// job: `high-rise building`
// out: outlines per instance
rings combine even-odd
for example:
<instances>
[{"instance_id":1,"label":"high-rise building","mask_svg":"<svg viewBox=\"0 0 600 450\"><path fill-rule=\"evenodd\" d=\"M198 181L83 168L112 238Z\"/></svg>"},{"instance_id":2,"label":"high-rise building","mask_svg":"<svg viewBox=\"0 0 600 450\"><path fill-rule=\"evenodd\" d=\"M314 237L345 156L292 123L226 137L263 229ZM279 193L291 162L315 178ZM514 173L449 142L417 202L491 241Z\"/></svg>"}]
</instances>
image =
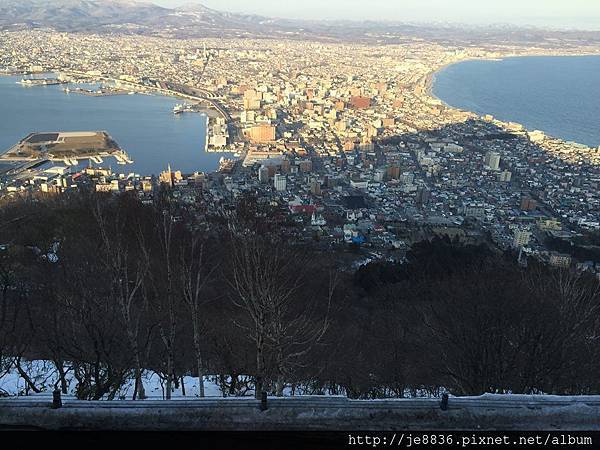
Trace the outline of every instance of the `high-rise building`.
<instances>
[{"instance_id":1,"label":"high-rise building","mask_svg":"<svg viewBox=\"0 0 600 450\"><path fill-rule=\"evenodd\" d=\"M261 95L254 90L249 89L244 92L244 99L243 101L244 105L244 109L249 110L255 110L260 109L261 105Z\"/></svg>"},{"instance_id":2,"label":"high-rise building","mask_svg":"<svg viewBox=\"0 0 600 450\"><path fill-rule=\"evenodd\" d=\"M485 158L485 166L492 170L498 170L499 168L501 158L499 153L491 151L486 153Z\"/></svg>"},{"instance_id":3,"label":"high-rise building","mask_svg":"<svg viewBox=\"0 0 600 450\"><path fill-rule=\"evenodd\" d=\"M529 244L532 232L527 229L522 229L518 228L514 230L514 235L513 246L517 248L525 247Z\"/></svg>"},{"instance_id":4,"label":"high-rise building","mask_svg":"<svg viewBox=\"0 0 600 450\"><path fill-rule=\"evenodd\" d=\"M510 171L506 171L506 170L498 174L498 180L501 182L505 182L507 183L511 181L512 177L512 173Z\"/></svg>"},{"instance_id":5,"label":"high-rise building","mask_svg":"<svg viewBox=\"0 0 600 450\"><path fill-rule=\"evenodd\" d=\"M269 168L263 165L264 166L261 166L258 172L258 178L260 183L268 183L269 181Z\"/></svg>"},{"instance_id":6,"label":"high-rise building","mask_svg":"<svg viewBox=\"0 0 600 450\"><path fill-rule=\"evenodd\" d=\"M274 186L276 190L276 191L280 192L288 190L287 189L287 179L285 175L277 174L274 177Z\"/></svg>"},{"instance_id":7,"label":"high-rise building","mask_svg":"<svg viewBox=\"0 0 600 450\"><path fill-rule=\"evenodd\" d=\"M414 178L414 174L409 172L405 172L400 175L400 182L404 184L409 184L413 183Z\"/></svg>"},{"instance_id":8,"label":"high-rise building","mask_svg":"<svg viewBox=\"0 0 600 450\"><path fill-rule=\"evenodd\" d=\"M316 179L312 179L314 180L311 180L310 187L311 193L314 195L320 196L321 194L321 184Z\"/></svg>"},{"instance_id":9,"label":"high-rise building","mask_svg":"<svg viewBox=\"0 0 600 450\"><path fill-rule=\"evenodd\" d=\"M400 172L401 174L400 167L398 166L390 166L387 171L387 175L389 179L396 179L400 178Z\"/></svg>"},{"instance_id":10,"label":"high-rise building","mask_svg":"<svg viewBox=\"0 0 600 450\"><path fill-rule=\"evenodd\" d=\"M374 172L373 180L376 182L383 182L385 178L387 171L384 169L379 169Z\"/></svg>"},{"instance_id":11,"label":"high-rise building","mask_svg":"<svg viewBox=\"0 0 600 450\"><path fill-rule=\"evenodd\" d=\"M530 197L526 197L521 198L521 202L520 207L522 211L534 211L537 207L537 202L533 199Z\"/></svg>"}]
</instances>

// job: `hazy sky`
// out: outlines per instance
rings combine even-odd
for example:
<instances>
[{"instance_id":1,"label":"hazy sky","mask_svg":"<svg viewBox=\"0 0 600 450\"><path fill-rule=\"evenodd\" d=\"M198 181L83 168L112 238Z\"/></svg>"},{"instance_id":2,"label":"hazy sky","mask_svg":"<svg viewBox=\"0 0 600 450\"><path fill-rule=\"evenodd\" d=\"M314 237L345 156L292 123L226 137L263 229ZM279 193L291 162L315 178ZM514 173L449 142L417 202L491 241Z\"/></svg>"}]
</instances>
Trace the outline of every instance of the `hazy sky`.
<instances>
[{"instance_id":1,"label":"hazy sky","mask_svg":"<svg viewBox=\"0 0 600 450\"><path fill-rule=\"evenodd\" d=\"M542 25L557 27L571 27L600 29L600 0L299 0L154 0L154 2L166 6L178 6L191 3L199 3L211 8L225 11L253 13L270 16L279 17L321 19L379 19L434 22L438 21L472 23L508 23Z\"/></svg>"}]
</instances>

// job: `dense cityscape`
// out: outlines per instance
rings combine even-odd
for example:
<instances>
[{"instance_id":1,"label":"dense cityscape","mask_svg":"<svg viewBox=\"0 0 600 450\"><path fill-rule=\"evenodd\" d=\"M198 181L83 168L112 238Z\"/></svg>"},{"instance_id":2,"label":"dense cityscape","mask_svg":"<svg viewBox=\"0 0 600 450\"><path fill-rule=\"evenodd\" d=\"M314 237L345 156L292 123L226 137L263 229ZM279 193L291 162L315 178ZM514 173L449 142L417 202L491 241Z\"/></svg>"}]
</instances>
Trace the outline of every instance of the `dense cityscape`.
<instances>
[{"instance_id":1,"label":"dense cityscape","mask_svg":"<svg viewBox=\"0 0 600 450\"><path fill-rule=\"evenodd\" d=\"M14 166L1 178L4 197L37 191L59 193L91 182L97 191L121 192L135 190L143 198L151 198L158 182L167 183L182 202L194 205L198 191L213 198L212 205L227 202L249 191L285 210L297 224L298 240L319 240L321 246L361 245L370 260L401 254L415 242L432 235L443 235L469 242L491 241L501 249L516 248L521 262L528 254L560 266L574 266L600 274L597 256L588 258L563 252L574 242L583 245L597 245L600 169L600 149L547 136L543 132L449 107L431 95L432 76L442 67L466 59L488 59L536 54L594 54L599 48L574 48L466 47L456 48L417 40L381 48L368 45L288 41L223 39L183 40L149 37L59 33L46 30L1 33L4 51L0 57L0 69L7 74L58 73L57 80L112 82L114 93L141 92L180 95L187 109L197 104L209 117L206 151L236 153L236 160L223 158L219 173L182 174L174 167L156 179L149 174L116 174L102 167L77 170L61 167L31 168L31 161L19 168Z\"/></svg>"}]
</instances>

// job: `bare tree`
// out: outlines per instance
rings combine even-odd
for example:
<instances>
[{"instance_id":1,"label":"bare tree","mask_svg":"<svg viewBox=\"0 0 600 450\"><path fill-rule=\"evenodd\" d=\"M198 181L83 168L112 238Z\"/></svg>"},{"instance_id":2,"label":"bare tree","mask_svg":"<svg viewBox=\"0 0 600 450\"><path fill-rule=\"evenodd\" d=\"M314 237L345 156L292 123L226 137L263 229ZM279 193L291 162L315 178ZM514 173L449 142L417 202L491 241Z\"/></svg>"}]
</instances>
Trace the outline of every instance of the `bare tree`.
<instances>
[{"instance_id":1,"label":"bare tree","mask_svg":"<svg viewBox=\"0 0 600 450\"><path fill-rule=\"evenodd\" d=\"M132 360L131 349L122 322L122 313L119 303L115 300L110 276L102 270L103 263L89 253L83 245L72 248L73 253L67 256L63 254L61 261L64 282L57 293L58 298L66 312L63 328L65 344L64 349L65 358L72 363L73 374L77 381L76 394L79 399L89 399L98 400L105 396L109 399L115 398L132 371Z\"/></svg>"},{"instance_id":2,"label":"bare tree","mask_svg":"<svg viewBox=\"0 0 600 450\"><path fill-rule=\"evenodd\" d=\"M315 304L311 302L320 296L303 296L300 291L305 281L308 260L302 252L293 250L280 240L248 234L240 234L232 238L230 259L231 273L228 282L231 288L233 303L243 311L250 325L242 325L247 331L256 348L256 397L260 398L265 387L267 371L267 361L271 363L276 381L276 395L283 395L284 379L288 370L296 360L307 353L310 349L324 334L328 325L328 311L320 321L315 320ZM335 279L332 278L326 296L327 302L330 303L335 287Z\"/></svg>"},{"instance_id":3,"label":"bare tree","mask_svg":"<svg viewBox=\"0 0 600 450\"><path fill-rule=\"evenodd\" d=\"M110 217L102 208L98 201L94 213L100 234L103 249L102 260L109 274L112 294L119 305L129 344L132 350L134 365L135 383L133 395L133 399L145 399L145 394L142 377L141 351L138 344L140 331L141 309L138 305L141 299L140 290L149 269L149 257L144 240L143 234L140 228L135 229L134 236L126 234L126 228L132 226L121 214L120 208L116 211L110 211Z\"/></svg>"},{"instance_id":4,"label":"bare tree","mask_svg":"<svg viewBox=\"0 0 600 450\"><path fill-rule=\"evenodd\" d=\"M157 309L158 315L158 326L160 337L166 353L166 361L164 375L166 382L166 390L165 399L170 400L172 395L173 385L175 378L174 372L175 366L175 353L177 321L176 301L174 289L173 251L174 241L174 217L168 205L165 205L164 209L160 210L155 229L157 249L150 272L154 299L153 303Z\"/></svg>"},{"instance_id":5,"label":"bare tree","mask_svg":"<svg viewBox=\"0 0 600 450\"><path fill-rule=\"evenodd\" d=\"M217 267L214 263L210 268L206 267L204 243L197 234L191 240L191 242L181 245L180 254L180 265L179 269L180 283L182 289L183 299L190 313L190 318L192 325L194 346L196 361L196 367L198 375L199 397L205 397L205 388L204 384L205 368L201 341L205 333L205 322L202 318L201 313L204 307L209 301L205 294L205 287L210 282Z\"/></svg>"},{"instance_id":6,"label":"bare tree","mask_svg":"<svg viewBox=\"0 0 600 450\"><path fill-rule=\"evenodd\" d=\"M326 290L312 295L301 294L301 299L294 295L299 287L305 287L306 269L309 265L309 261L304 254L297 252L288 252L287 257L292 259L295 263L295 270L290 280L286 281L286 273L280 281L284 284L283 289L293 295L279 295L273 297L270 314L270 321L267 334L269 347L272 348L276 375L275 390L277 396L283 396L286 377L290 377L293 369L301 365L301 359L307 355L322 339L329 327L329 314L338 279L336 272L329 272Z\"/></svg>"},{"instance_id":7,"label":"bare tree","mask_svg":"<svg viewBox=\"0 0 600 450\"><path fill-rule=\"evenodd\" d=\"M600 282L587 274L569 269L548 268L537 265L527 272L524 280L529 289L529 298L538 305L539 324L537 328L529 327L531 355L522 389L531 390L542 386L547 390L555 389L559 392L564 392L582 372L582 365L587 363L586 347L597 346L594 338L599 324L600 316Z\"/></svg>"},{"instance_id":8,"label":"bare tree","mask_svg":"<svg viewBox=\"0 0 600 450\"><path fill-rule=\"evenodd\" d=\"M8 253L8 247L0 249L0 322L0 365L3 361L8 345L8 338L10 325L11 305L11 300L13 288L15 284L15 274L13 266L13 260Z\"/></svg>"}]
</instances>

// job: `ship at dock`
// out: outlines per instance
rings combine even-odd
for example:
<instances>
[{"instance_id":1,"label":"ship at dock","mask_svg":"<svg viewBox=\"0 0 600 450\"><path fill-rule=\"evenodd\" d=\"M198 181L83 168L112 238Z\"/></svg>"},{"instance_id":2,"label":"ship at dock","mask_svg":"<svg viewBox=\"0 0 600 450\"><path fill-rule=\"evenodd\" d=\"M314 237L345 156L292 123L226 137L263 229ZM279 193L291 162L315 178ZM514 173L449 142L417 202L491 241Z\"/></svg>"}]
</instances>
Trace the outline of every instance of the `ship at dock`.
<instances>
[{"instance_id":1,"label":"ship at dock","mask_svg":"<svg viewBox=\"0 0 600 450\"><path fill-rule=\"evenodd\" d=\"M106 96L122 95L129 94L134 94L134 93L119 89L108 87L101 87L97 89L86 89L77 87L73 88L66 87L62 90L66 93L76 93L95 97Z\"/></svg>"},{"instance_id":2,"label":"ship at dock","mask_svg":"<svg viewBox=\"0 0 600 450\"><path fill-rule=\"evenodd\" d=\"M173 113L176 114L180 114L186 111L186 104L176 104L173 109Z\"/></svg>"},{"instance_id":3,"label":"ship at dock","mask_svg":"<svg viewBox=\"0 0 600 450\"><path fill-rule=\"evenodd\" d=\"M57 85L66 83L66 82L58 79L44 78L24 78L16 83L26 86L42 86Z\"/></svg>"},{"instance_id":4,"label":"ship at dock","mask_svg":"<svg viewBox=\"0 0 600 450\"><path fill-rule=\"evenodd\" d=\"M181 104L176 104L173 109L173 113L177 115L186 112L192 112L199 113L203 112L204 109L202 105L198 104L195 104L183 103Z\"/></svg>"}]
</instances>

